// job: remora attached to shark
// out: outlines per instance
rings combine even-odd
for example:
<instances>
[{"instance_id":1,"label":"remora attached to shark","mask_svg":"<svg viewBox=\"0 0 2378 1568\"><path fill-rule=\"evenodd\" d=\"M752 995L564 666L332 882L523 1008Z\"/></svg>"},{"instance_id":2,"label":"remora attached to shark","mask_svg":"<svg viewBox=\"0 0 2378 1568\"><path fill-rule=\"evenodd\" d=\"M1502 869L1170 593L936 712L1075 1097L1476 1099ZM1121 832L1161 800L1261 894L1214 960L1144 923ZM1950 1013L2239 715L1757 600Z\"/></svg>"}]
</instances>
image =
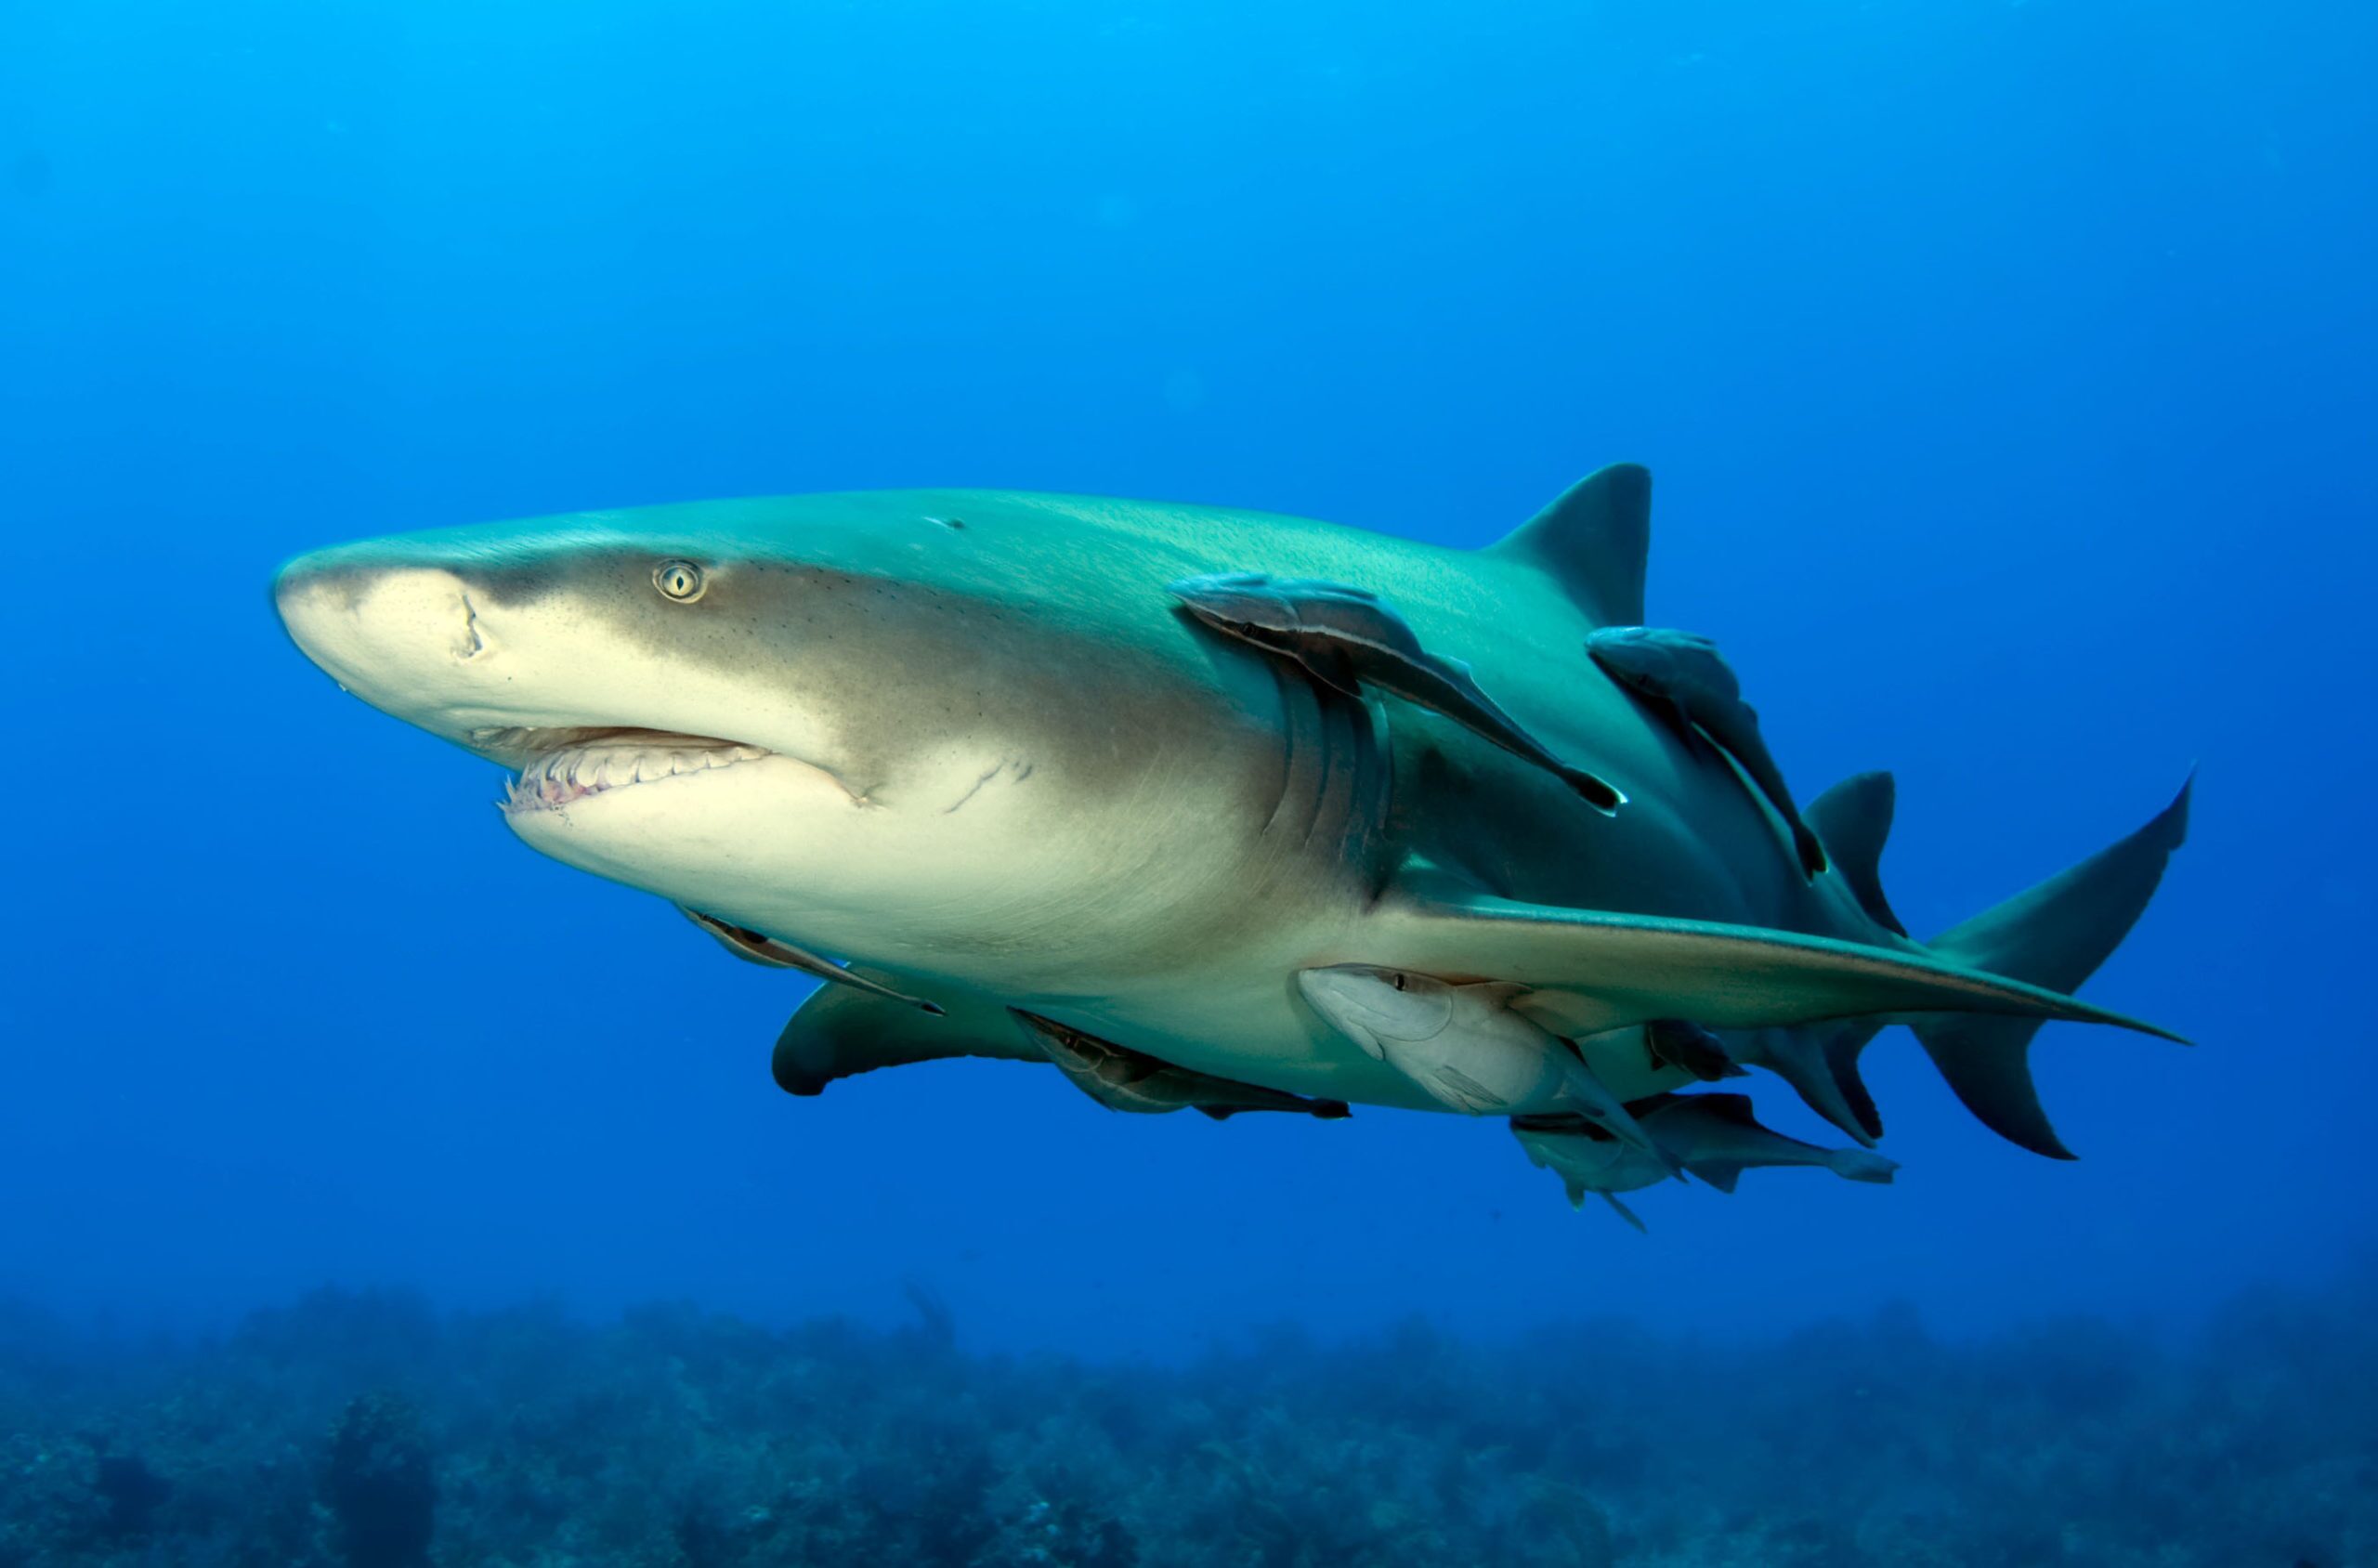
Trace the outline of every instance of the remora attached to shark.
<instances>
[{"instance_id":1,"label":"remora attached to shark","mask_svg":"<svg viewBox=\"0 0 2378 1568\"><path fill-rule=\"evenodd\" d=\"M422 532L317 552L282 568L274 598L297 646L352 694L513 771L503 817L532 848L675 903L740 955L830 978L783 1028L774 1076L795 1094L880 1067L967 1055L1050 1063L1060 1037L1168 1092L1131 1108L1497 1107L1494 1095L1449 1100L1437 1079L1460 1077L1462 1037L1378 1050L1313 971L1420 976L1493 1001L1466 1024L1574 1054L1572 1098L1624 1107L1695 1081L1671 1042L1703 1038L1775 1071L1862 1142L1881 1130L1855 1065L1875 1028L1907 1023L1974 1113L2025 1147L2065 1155L2035 1096L2025 1057L2038 1024L2055 1018L2162 1031L2072 998L2140 914L2185 831L2187 792L2130 839L1925 944L1901 933L1876 870L1893 802L1888 776L1863 775L1811 802L1803 823L1777 787L1745 788L1738 760L1645 702L1587 653L1595 633L1643 623L1649 475L1625 464L1588 477L1495 546L1471 552L1252 512L1006 491L867 492L655 507ZM1267 599L1245 611L1211 583L1259 585Z\"/></svg>"}]
</instances>

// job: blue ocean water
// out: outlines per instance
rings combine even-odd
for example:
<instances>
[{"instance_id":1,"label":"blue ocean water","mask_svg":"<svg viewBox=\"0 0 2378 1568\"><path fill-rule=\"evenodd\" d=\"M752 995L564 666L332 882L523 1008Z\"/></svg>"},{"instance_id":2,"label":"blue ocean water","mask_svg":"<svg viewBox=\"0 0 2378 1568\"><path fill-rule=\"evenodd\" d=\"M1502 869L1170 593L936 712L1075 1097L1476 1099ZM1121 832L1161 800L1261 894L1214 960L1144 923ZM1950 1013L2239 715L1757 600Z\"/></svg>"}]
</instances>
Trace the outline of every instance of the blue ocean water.
<instances>
[{"instance_id":1,"label":"blue ocean water","mask_svg":"<svg viewBox=\"0 0 2378 1568\"><path fill-rule=\"evenodd\" d=\"M8 984L0 994L0 1293L86 1325L211 1331L321 1287L399 1287L450 1310L551 1299L594 1321L655 1298L784 1325L827 1313L898 1326L927 1290L974 1349L1181 1359L1283 1323L1327 1346L1415 1319L1478 1344L1601 1314L1731 1344L1898 1302L1953 1338L2071 1313L2185 1327L2253 1286L2323 1288L2371 1247L2367 990L2377 327L2378 24L2359 7L2100 0L1435 4L877 0L862 5L20 3L0 11L0 502L8 522ZM1643 1196L1648 1236L1569 1207L1496 1125L1378 1112L1341 1124L1109 1116L1045 1074L971 1061L877 1075L795 1102L770 1086L767 1048L807 983L732 964L660 903L539 859L498 822L492 769L343 697L287 645L264 596L274 566L302 549L423 526L696 498L921 485L1021 487L1254 506L1466 545L1492 541L1586 470L1630 458L1657 474L1651 616L1719 637L1802 791L1877 765L1900 778L1891 896L1917 934L1941 929L2143 822L2199 766L2194 831L2151 911L2086 995L2185 1029L2198 1047L2052 1025L2034 1060L2076 1164L2026 1156L1966 1117L1902 1033L1868 1057L1902 1172L1890 1189L1792 1174Z\"/></svg>"}]
</instances>

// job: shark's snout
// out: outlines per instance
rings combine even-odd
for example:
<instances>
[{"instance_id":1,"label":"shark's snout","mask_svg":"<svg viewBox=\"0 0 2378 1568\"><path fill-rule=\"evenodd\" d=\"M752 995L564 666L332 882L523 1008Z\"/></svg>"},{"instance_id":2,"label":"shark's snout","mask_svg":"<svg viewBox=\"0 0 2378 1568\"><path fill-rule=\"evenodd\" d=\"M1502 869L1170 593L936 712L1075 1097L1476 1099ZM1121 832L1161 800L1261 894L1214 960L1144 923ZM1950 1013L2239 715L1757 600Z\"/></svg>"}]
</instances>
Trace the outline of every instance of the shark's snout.
<instances>
[{"instance_id":1,"label":"shark's snout","mask_svg":"<svg viewBox=\"0 0 2378 1568\"><path fill-rule=\"evenodd\" d=\"M459 668L488 658L493 645L466 582L452 571L428 567L376 565L347 559L335 550L298 558L285 566L274 580L272 599L286 631L305 654L346 687L385 708L435 694L453 682Z\"/></svg>"}]
</instances>

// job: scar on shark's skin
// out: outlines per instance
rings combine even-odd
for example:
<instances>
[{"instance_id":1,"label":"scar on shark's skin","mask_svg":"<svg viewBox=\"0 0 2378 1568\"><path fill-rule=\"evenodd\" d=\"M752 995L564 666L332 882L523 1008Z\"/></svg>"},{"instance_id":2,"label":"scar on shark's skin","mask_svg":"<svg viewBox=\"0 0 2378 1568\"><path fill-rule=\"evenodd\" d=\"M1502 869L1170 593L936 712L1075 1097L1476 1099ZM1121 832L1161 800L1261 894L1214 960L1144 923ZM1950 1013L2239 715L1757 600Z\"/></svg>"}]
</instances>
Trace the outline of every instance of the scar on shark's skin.
<instances>
[{"instance_id":1,"label":"scar on shark's skin","mask_svg":"<svg viewBox=\"0 0 2378 1568\"><path fill-rule=\"evenodd\" d=\"M466 661L478 656L485 650L485 641L478 629L478 617L468 593L460 594L461 606L465 615L464 632L468 639L468 647L458 647L454 655L458 660Z\"/></svg>"},{"instance_id":2,"label":"scar on shark's skin","mask_svg":"<svg viewBox=\"0 0 2378 1568\"><path fill-rule=\"evenodd\" d=\"M1003 758L986 771L950 805L943 809L944 816L954 813L965 805L988 783L1005 770L1014 768L1014 781L1020 782L1030 777L1035 765L1028 762L1018 763L1012 759Z\"/></svg>"}]
</instances>

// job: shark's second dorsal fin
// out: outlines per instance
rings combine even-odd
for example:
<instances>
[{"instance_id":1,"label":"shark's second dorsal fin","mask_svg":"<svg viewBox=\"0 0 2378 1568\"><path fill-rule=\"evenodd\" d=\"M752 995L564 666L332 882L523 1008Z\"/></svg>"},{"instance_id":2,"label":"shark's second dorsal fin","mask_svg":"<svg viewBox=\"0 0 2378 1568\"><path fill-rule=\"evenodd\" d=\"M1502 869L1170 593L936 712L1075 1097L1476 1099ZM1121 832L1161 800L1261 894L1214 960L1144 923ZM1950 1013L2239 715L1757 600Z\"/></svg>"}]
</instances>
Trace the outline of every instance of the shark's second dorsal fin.
<instances>
[{"instance_id":1,"label":"shark's second dorsal fin","mask_svg":"<svg viewBox=\"0 0 2378 1568\"><path fill-rule=\"evenodd\" d=\"M1891 773L1879 771L1858 774L1836 784L1811 802L1803 815L1862 908L1875 921L1899 934L1906 935L1906 929L1890 907L1881 883L1879 862L1895 815L1895 784Z\"/></svg>"},{"instance_id":2,"label":"shark's second dorsal fin","mask_svg":"<svg viewBox=\"0 0 2378 1568\"><path fill-rule=\"evenodd\" d=\"M1642 623L1650 529L1651 474L1634 463L1604 466L1578 482L1489 549L1495 554L1527 562L1553 578L1600 625L1633 625Z\"/></svg>"}]
</instances>

